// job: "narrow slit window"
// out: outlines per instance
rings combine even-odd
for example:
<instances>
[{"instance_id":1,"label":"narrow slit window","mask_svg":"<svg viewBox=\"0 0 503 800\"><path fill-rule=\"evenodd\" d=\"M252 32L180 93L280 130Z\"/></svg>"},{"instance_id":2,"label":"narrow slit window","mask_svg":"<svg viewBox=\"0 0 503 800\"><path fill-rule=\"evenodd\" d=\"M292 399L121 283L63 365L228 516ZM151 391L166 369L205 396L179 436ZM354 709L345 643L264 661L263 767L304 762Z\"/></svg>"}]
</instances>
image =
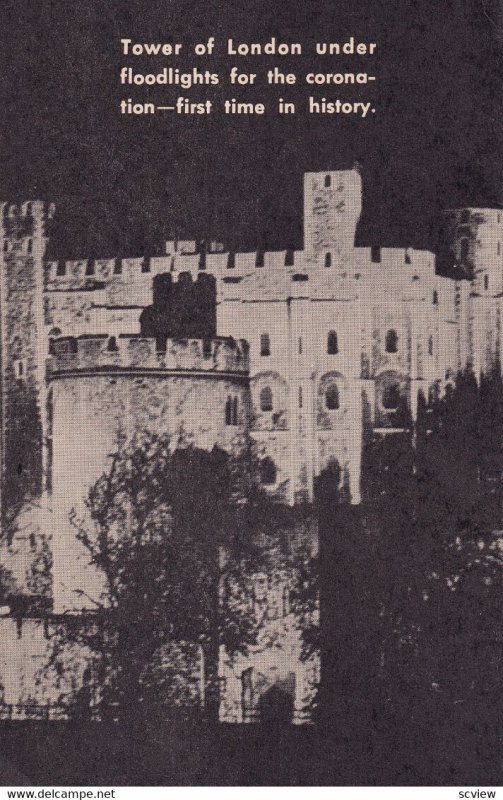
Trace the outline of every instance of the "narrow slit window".
<instances>
[{"instance_id":1,"label":"narrow slit window","mask_svg":"<svg viewBox=\"0 0 503 800\"><path fill-rule=\"evenodd\" d=\"M338 344L338 340L337 333L333 330L328 333L327 340L327 354L331 355L335 355L339 353Z\"/></svg>"},{"instance_id":2,"label":"narrow slit window","mask_svg":"<svg viewBox=\"0 0 503 800\"><path fill-rule=\"evenodd\" d=\"M338 388L336 384L332 383L327 387L325 395L325 405L328 410L338 410L340 406L340 401Z\"/></svg>"},{"instance_id":3,"label":"narrow slit window","mask_svg":"<svg viewBox=\"0 0 503 800\"><path fill-rule=\"evenodd\" d=\"M229 396L226 401L225 408L225 424L228 426L232 425L232 398Z\"/></svg>"},{"instance_id":4,"label":"narrow slit window","mask_svg":"<svg viewBox=\"0 0 503 800\"><path fill-rule=\"evenodd\" d=\"M391 353L396 353L398 349L398 337L397 333L395 329L389 329L386 334L385 344L386 352Z\"/></svg>"},{"instance_id":5,"label":"narrow slit window","mask_svg":"<svg viewBox=\"0 0 503 800\"><path fill-rule=\"evenodd\" d=\"M15 360L13 365L15 378L19 380L25 380L26 376L26 361L23 359Z\"/></svg>"},{"instance_id":6,"label":"narrow slit window","mask_svg":"<svg viewBox=\"0 0 503 800\"><path fill-rule=\"evenodd\" d=\"M381 263L381 247L379 246L372 246L371 249L371 259L372 263Z\"/></svg>"},{"instance_id":7,"label":"narrow slit window","mask_svg":"<svg viewBox=\"0 0 503 800\"><path fill-rule=\"evenodd\" d=\"M400 399L400 393L398 384L391 384L386 386L383 392L382 401L383 407L388 410L394 410L398 407Z\"/></svg>"},{"instance_id":8,"label":"narrow slit window","mask_svg":"<svg viewBox=\"0 0 503 800\"><path fill-rule=\"evenodd\" d=\"M271 352L270 343L270 339L269 334L265 333L261 334L260 341L260 355L264 357L270 356Z\"/></svg>"},{"instance_id":9,"label":"narrow slit window","mask_svg":"<svg viewBox=\"0 0 503 800\"><path fill-rule=\"evenodd\" d=\"M273 485L276 483L277 471L276 466L274 462L270 457L266 457L261 461L260 466L260 471L261 483L264 485Z\"/></svg>"},{"instance_id":10,"label":"narrow slit window","mask_svg":"<svg viewBox=\"0 0 503 800\"><path fill-rule=\"evenodd\" d=\"M271 387L266 386L261 389L260 394L260 408L262 412L268 412L273 410L273 397Z\"/></svg>"},{"instance_id":11,"label":"narrow slit window","mask_svg":"<svg viewBox=\"0 0 503 800\"><path fill-rule=\"evenodd\" d=\"M332 256L330 252L327 252L325 255L325 259L324 264L325 268L331 268L332 264Z\"/></svg>"}]
</instances>

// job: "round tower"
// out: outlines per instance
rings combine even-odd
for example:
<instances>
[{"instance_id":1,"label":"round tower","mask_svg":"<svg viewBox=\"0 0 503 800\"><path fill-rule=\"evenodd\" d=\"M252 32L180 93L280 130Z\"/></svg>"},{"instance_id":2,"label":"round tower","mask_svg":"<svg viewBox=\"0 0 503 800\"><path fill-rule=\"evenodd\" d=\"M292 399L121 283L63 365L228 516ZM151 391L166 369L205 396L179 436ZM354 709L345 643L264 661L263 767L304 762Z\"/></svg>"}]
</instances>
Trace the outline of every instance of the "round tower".
<instances>
[{"instance_id":1,"label":"round tower","mask_svg":"<svg viewBox=\"0 0 503 800\"><path fill-rule=\"evenodd\" d=\"M53 538L54 612L77 611L89 604L85 597L98 599L101 589L100 576L88 566L88 555L76 539L76 531L68 519L74 507L79 517L85 513L84 502L89 488L107 468L109 455L115 450L120 434L128 439L137 431L151 431L208 450L217 445L229 451L239 447L246 429L249 415L248 364L247 342L221 338L206 339L169 339L161 352L155 338L125 335L117 337L99 336L61 337L52 341L48 370L47 416L49 421L47 443L50 480L49 491L55 524Z\"/></svg>"}]
</instances>

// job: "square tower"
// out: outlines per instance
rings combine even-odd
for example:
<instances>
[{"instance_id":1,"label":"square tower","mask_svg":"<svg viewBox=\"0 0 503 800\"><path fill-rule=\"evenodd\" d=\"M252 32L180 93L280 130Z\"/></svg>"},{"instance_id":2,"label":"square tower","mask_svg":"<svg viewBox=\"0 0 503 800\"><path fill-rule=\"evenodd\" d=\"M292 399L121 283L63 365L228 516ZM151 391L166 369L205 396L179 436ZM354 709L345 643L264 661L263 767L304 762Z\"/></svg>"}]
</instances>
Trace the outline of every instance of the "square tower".
<instances>
[{"instance_id":1,"label":"square tower","mask_svg":"<svg viewBox=\"0 0 503 800\"><path fill-rule=\"evenodd\" d=\"M46 244L46 223L55 209L47 208L42 201L32 201L19 205L0 204L0 450L1 513L4 519L14 515L25 501L41 494L42 487L44 376L47 345L44 336L44 282L43 261Z\"/></svg>"},{"instance_id":2,"label":"square tower","mask_svg":"<svg viewBox=\"0 0 503 800\"><path fill-rule=\"evenodd\" d=\"M329 267L346 264L354 247L356 228L361 213L362 193L360 172L354 168L350 170L312 173L305 173L304 180L304 248L307 261L320 263L318 265Z\"/></svg>"}]
</instances>

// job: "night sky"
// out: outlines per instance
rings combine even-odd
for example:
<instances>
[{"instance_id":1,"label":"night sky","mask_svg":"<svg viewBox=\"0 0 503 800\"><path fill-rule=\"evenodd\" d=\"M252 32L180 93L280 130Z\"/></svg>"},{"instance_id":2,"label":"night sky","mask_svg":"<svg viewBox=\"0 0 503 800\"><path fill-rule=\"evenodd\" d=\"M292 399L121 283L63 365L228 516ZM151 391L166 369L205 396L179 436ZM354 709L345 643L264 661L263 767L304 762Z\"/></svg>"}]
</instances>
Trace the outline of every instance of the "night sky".
<instances>
[{"instance_id":1,"label":"night sky","mask_svg":"<svg viewBox=\"0 0 503 800\"><path fill-rule=\"evenodd\" d=\"M16 200L41 198L56 201L58 211L49 253L56 257L103 257L160 252L163 239L176 233L183 238L213 237L236 249L300 247L302 239L302 172L344 168L360 163L364 182L364 210L358 233L358 244L429 246L438 209L461 204L499 206L503 200L503 41L501 0L342 0L335 2L240 0L234 3L188 0L0 0L0 198ZM234 64L261 73L275 65L302 74L316 64L317 72L366 71L377 74L376 86L300 88L287 96L285 91L261 86L238 93L226 85L215 90L120 87L120 67L133 65L137 71L158 72L163 66L198 67L225 72ZM375 59L250 59L125 59L120 52L119 38L157 42L181 41L188 46L211 35L223 44L228 37L243 41L263 41L274 35L281 41L302 42L306 53L316 41L344 41L350 35L379 44ZM245 117L181 117L171 114L142 117L121 117L118 107L122 97L160 102L182 95L194 99L231 97L270 102L278 95L304 103L309 94L351 100L370 99L378 110L368 118L312 115Z\"/></svg>"}]
</instances>

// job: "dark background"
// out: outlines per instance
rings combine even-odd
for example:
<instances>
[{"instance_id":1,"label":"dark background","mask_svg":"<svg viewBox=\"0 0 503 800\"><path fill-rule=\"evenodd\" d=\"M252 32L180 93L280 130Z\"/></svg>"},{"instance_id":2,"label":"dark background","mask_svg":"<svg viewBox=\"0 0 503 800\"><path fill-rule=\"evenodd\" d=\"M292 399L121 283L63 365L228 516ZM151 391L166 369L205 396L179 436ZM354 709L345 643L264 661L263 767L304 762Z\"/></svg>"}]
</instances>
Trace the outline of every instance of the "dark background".
<instances>
[{"instance_id":1,"label":"dark background","mask_svg":"<svg viewBox=\"0 0 503 800\"><path fill-rule=\"evenodd\" d=\"M358 244L429 246L437 209L458 204L498 206L503 199L502 122L503 117L501 0L296 0L239 0L231 4L206 0L2 0L0 6L0 198L10 200L46 198L57 202L58 212L49 254L58 257L106 257L159 251L163 239L171 234L192 239L210 235L237 249L300 247L302 240L302 173L307 170L348 168L358 161L364 178L364 210L358 234ZM349 36L378 43L378 56L361 60L317 58L317 71L366 70L377 75L375 87L321 87L310 90L249 89L242 94L254 102L282 97L300 100L296 117L278 117L274 112L262 117L177 117L173 112L147 117L120 116L120 98L150 99L146 87L119 87L119 67L131 64L139 71L157 72L164 66L199 67L225 72L234 64L258 73L276 65L303 74L311 64L303 58L231 59L127 59L121 56L119 38L156 42L183 41L187 47L212 35L223 44L229 36L242 41L263 41L274 35L280 40L302 42L306 51L316 41L344 41ZM378 110L367 118L309 115L299 110L309 94L350 100L371 99ZM158 88L151 95L158 103L182 95L194 100L240 95L227 86L205 94L202 89Z\"/></svg>"}]
</instances>

